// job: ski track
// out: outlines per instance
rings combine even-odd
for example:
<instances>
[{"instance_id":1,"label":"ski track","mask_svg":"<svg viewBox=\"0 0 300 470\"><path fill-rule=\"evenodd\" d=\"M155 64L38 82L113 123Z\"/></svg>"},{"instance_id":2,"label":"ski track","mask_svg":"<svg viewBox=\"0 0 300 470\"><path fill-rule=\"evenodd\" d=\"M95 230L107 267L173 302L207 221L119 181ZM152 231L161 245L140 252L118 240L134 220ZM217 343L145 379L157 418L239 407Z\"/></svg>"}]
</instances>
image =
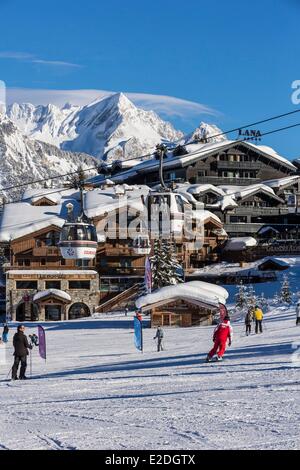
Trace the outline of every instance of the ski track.
<instances>
[{"instance_id":1,"label":"ski track","mask_svg":"<svg viewBox=\"0 0 300 470\"><path fill-rule=\"evenodd\" d=\"M11 364L0 365L0 449L40 449L63 450L88 449L237 449L300 449L300 434L298 430L300 418L299 394L300 388L300 367L291 367L292 343L299 341L300 328L294 327L295 313L291 308L285 311L280 309L267 316L265 332L261 335L242 336L243 321L234 322L234 341L222 363L205 364L204 358L211 345L212 327L177 329L166 329L166 341L168 349L158 354L152 339L154 333L149 329L144 330L144 354L134 351L131 330L114 328L112 318L104 315L105 329L102 320L89 320L64 328L47 324L48 359L46 366L38 357L37 350L33 350L33 378L25 382L6 382L5 378ZM28 328L28 334L36 330Z\"/></svg>"}]
</instances>

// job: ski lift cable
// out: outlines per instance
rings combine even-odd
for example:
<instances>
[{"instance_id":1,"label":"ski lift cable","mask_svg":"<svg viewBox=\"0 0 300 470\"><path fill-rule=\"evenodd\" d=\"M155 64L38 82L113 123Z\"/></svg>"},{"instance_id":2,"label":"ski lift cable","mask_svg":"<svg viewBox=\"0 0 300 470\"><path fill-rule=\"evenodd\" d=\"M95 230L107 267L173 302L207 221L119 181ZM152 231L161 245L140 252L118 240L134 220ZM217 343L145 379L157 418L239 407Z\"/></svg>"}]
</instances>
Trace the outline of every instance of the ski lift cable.
<instances>
[{"instance_id":1,"label":"ski lift cable","mask_svg":"<svg viewBox=\"0 0 300 470\"><path fill-rule=\"evenodd\" d=\"M23 187L38 183L49 181L56 179L74 175L82 172L86 172L99 169L99 165L85 169L80 168L76 171L54 176L19 184L0 188L0 192ZM261 134L263 136L272 134L293 128L300 126L300 123L296 123L296 124L272 130ZM227 131L221 134L216 134L215 136L211 136L208 138L214 138L212 137L223 135L233 131L232 129L231 131ZM5 203L7 204L24 201L22 199L12 201ZM43 196L53 193L58 192L58 190L47 193L43 193ZM207 152L207 148L199 151L198 154ZM259 122L266 122L266 121L278 118L278 116ZM300 112L299 110L279 116L284 116L296 112ZM237 143L243 143L244 139L234 141ZM153 154L148 154L140 157L143 158L147 156L151 156ZM69 187L64 190L60 190L60 192L66 191L70 189ZM241 127L237 129L240 129L247 127L254 124L250 124L249 126ZM185 145L190 145L189 143ZM130 161L129 159L125 161Z\"/></svg>"}]
</instances>

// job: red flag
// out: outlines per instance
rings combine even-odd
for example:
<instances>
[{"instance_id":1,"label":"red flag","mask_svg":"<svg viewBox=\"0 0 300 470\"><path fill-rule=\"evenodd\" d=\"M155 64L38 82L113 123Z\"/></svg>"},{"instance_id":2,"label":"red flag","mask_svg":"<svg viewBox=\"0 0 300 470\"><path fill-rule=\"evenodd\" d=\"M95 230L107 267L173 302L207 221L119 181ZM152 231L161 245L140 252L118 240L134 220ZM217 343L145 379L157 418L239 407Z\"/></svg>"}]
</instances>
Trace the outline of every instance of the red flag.
<instances>
[{"instance_id":1,"label":"red flag","mask_svg":"<svg viewBox=\"0 0 300 470\"><path fill-rule=\"evenodd\" d=\"M44 328L42 326L38 325L38 329L39 347L39 351L40 357L46 360L46 337Z\"/></svg>"}]
</instances>

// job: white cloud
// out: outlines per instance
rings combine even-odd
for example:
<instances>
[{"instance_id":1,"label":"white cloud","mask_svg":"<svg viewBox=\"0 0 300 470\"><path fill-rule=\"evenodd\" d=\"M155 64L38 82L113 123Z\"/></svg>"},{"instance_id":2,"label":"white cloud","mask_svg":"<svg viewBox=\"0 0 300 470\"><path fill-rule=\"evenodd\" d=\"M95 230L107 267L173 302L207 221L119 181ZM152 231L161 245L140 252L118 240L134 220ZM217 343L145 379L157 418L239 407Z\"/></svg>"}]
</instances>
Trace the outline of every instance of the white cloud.
<instances>
[{"instance_id":1,"label":"white cloud","mask_svg":"<svg viewBox=\"0 0 300 470\"><path fill-rule=\"evenodd\" d=\"M0 59L8 59L38 64L50 66L67 67L82 67L81 65L65 61L53 60L49 60L41 59L32 54L28 53L13 51L0 51Z\"/></svg>"},{"instance_id":2,"label":"white cloud","mask_svg":"<svg viewBox=\"0 0 300 470\"><path fill-rule=\"evenodd\" d=\"M67 102L77 105L83 106L93 101L115 93L111 91L93 89L71 90L56 90L40 89L18 88L7 88L7 100L8 104L15 102L23 103L24 102L29 102L33 104L46 104L50 103L61 107ZM179 117L184 119L203 115L218 116L220 113L207 105L171 96L140 93L123 93L138 106L144 109L152 110L164 116L172 118Z\"/></svg>"}]
</instances>

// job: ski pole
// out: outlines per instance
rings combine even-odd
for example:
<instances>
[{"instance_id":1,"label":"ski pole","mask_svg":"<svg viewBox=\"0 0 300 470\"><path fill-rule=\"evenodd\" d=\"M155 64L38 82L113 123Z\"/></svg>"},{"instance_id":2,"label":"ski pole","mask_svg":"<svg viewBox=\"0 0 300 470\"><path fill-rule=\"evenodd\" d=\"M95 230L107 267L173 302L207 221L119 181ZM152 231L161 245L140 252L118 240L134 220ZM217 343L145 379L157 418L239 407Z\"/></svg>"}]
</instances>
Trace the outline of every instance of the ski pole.
<instances>
[{"instance_id":1,"label":"ski pole","mask_svg":"<svg viewBox=\"0 0 300 470\"><path fill-rule=\"evenodd\" d=\"M9 371L7 375L5 380L7 380L12 371L13 366L12 366Z\"/></svg>"},{"instance_id":2,"label":"ski pole","mask_svg":"<svg viewBox=\"0 0 300 470\"><path fill-rule=\"evenodd\" d=\"M30 376L32 379L32 352L30 348Z\"/></svg>"}]
</instances>

